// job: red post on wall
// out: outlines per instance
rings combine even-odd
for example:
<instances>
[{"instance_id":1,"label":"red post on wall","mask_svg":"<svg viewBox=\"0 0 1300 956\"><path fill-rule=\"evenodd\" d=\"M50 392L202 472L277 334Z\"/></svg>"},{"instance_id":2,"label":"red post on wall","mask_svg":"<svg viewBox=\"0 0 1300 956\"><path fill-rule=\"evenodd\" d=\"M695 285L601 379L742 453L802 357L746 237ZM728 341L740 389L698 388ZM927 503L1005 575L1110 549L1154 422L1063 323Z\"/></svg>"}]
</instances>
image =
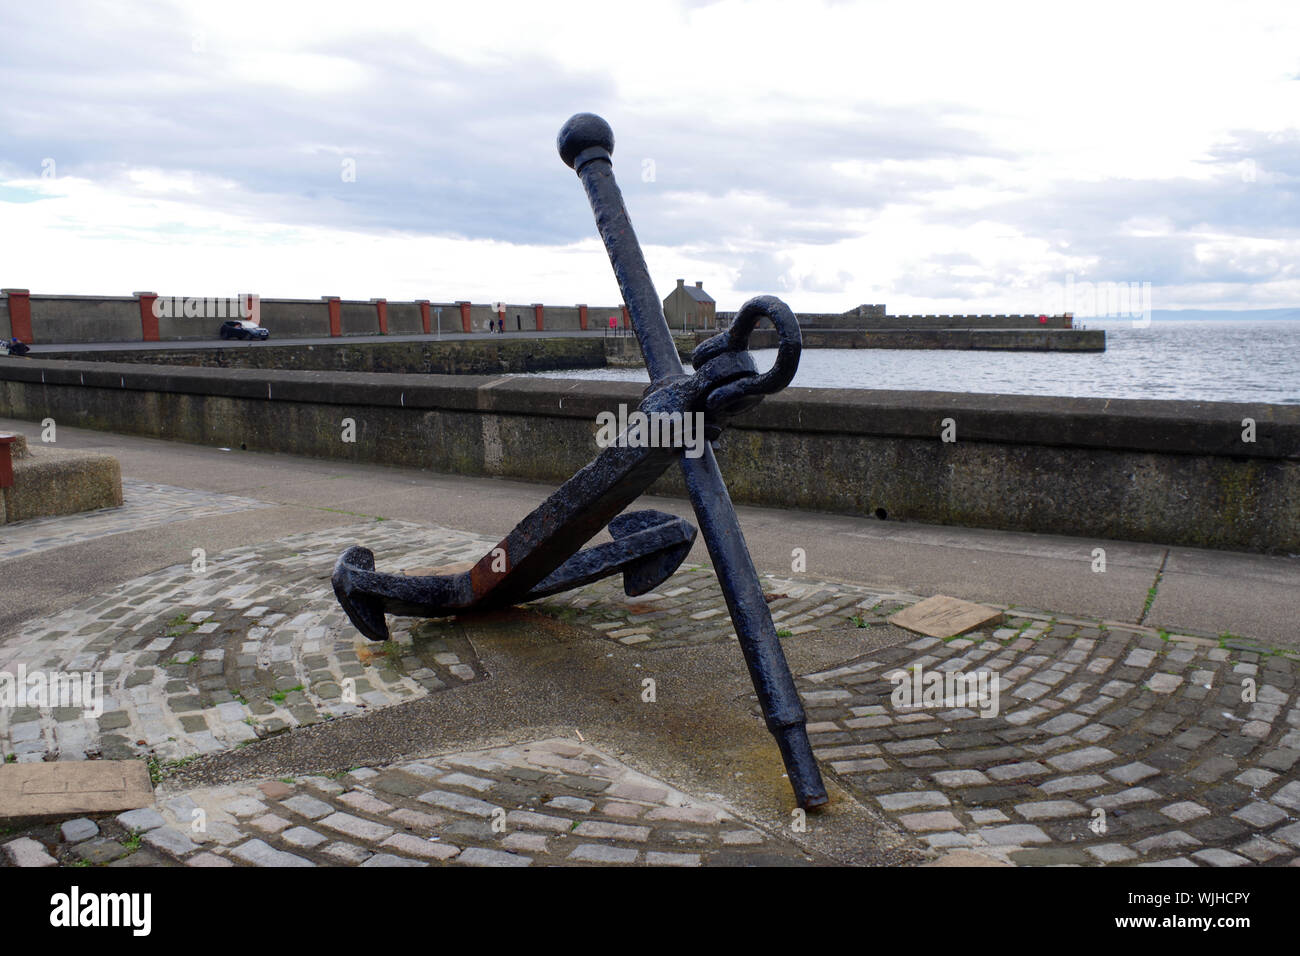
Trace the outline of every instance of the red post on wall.
<instances>
[{"instance_id":1,"label":"red post on wall","mask_svg":"<svg viewBox=\"0 0 1300 956\"><path fill-rule=\"evenodd\" d=\"M339 297L335 296L323 296L322 298L327 304L329 327L329 333L331 337L337 337L341 336L341 302Z\"/></svg>"},{"instance_id":2,"label":"red post on wall","mask_svg":"<svg viewBox=\"0 0 1300 956\"><path fill-rule=\"evenodd\" d=\"M533 303L532 306L534 311L536 331L543 331L544 327L544 305L540 303Z\"/></svg>"},{"instance_id":3,"label":"red post on wall","mask_svg":"<svg viewBox=\"0 0 1300 956\"><path fill-rule=\"evenodd\" d=\"M457 301L456 303L460 309L463 331L467 333L471 332L471 328L470 311L471 303L467 301Z\"/></svg>"},{"instance_id":4,"label":"red post on wall","mask_svg":"<svg viewBox=\"0 0 1300 956\"><path fill-rule=\"evenodd\" d=\"M387 300L383 298L372 299L376 306L377 315L379 330L380 334L386 335L388 331L387 308Z\"/></svg>"},{"instance_id":5,"label":"red post on wall","mask_svg":"<svg viewBox=\"0 0 1300 956\"><path fill-rule=\"evenodd\" d=\"M26 289L4 289L8 301L11 329L10 336L30 345L33 341L30 307L30 291Z\"/></svg>"},{"instance_id":6,"label":"red post on wall","mask_svg":"<svg viewBox=\"0 0 1300 956\"><path fill-rule=\"evenodd\" d=\"M0 489L12 487L14 483L12 460L12 447L17 439L16 435L8 433L0 433Z\"/></svg>"},{"instance_id":7,"label":"red post on wall","mask_svg":"<svg viewBox=\"0 0 1300 956\"><path fill-rule=\"evenodd\" d=\"M587 305L583 304L577 305L579 313L580 328L585 331L588 327Z\"/></svg>"},{"instance_id":8,"label":"red post on wall","mask_svg":"<svg viewBox=\"0 0 1300 956\"><path fill-rule=\"evenodd\" d=\"M426 336L431 333L430 300L417 300L420 310L423 332Z\"/></svg>"},{"instance_id":9,"label":"red post on wall","mask_svg":"<svg viewBox=\"0 0 1300 956\"><path fill-rule=\"evenodd\" d=\"M138 298L142 327L142 340L150 342L159 341L159 319L154 310L154 304L158 297L156 293L145 291L133 293Z\"/></svg>"},{"instance_id":10,"label":"red post on wall","mask_svg":"<svg viewBox=\"0 0 1300 956\"><path fill-rule=\"evenodd\" d=\"M260 295L252 293L246 293L241 295L241 307L246 320L255 325L260 326L261 317L260 312Z\"/></svg>"},{"instance_id":11,"label":"red post on wall","mask_svg":"<svg viewBox=\"0 0 1300 956\"><path fill-rule=\"evenodd\" d=\"M621 307L623 326L626 329L631 328L630 318L627 306L625 304Z\"/></svg>"}]
</instances>

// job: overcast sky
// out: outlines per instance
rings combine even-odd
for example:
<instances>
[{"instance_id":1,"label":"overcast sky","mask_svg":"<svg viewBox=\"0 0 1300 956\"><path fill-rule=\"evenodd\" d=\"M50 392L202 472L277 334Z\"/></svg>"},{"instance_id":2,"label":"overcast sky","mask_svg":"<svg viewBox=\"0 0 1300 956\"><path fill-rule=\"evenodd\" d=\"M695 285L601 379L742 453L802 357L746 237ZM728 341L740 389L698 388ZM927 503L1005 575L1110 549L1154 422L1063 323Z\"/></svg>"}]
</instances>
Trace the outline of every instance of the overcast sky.
<instances>
[{"instance_id":1,"label":"overcast sky","mask_svg":"<svg viewBox=\"0 0 1300 956\"><path fill-rule=\"evenodd\" d=\"M42 292L295 296L611 304L620 298L579 182L555 154L554 135L572 112L597 111L615 128L615 169L661 296L680 278L702 281L725 310L760 292L778 294L799 311L835 311L881 301L893 312L1041 312L1064 283L1151 283L1154 309L1300 307L1300 3L877 3L759 2L444 4L362 2L62 3L5 4L0 23L0 285Z\"/></svg>"}]
</instances>

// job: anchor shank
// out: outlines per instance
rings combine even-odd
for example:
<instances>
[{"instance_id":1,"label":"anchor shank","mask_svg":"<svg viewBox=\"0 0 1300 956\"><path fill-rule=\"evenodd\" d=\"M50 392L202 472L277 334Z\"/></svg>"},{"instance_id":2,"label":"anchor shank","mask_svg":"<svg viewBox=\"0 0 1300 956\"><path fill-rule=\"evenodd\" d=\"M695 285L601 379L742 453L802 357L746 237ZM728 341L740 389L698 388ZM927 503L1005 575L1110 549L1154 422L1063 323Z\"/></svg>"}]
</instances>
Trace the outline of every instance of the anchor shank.
<instances>
[{"instance_id":1,"label":"anchor shank","mask_svg":"<svg viewBox=\"0 0 1300 956\"><path fill-rule=\"evenodd\" d=\"M777 740L798 804L805 809L824 804L828 799L807 735L805 713L780 643L739 523L711 447L707 445L700 459L681 458L682 471L699 524L726 600L741 649L768 728Z\"/></svg>"},{"instance_id":2,"label":"anchor shank","mask_svg":"<svg viewBox=\"0 0 1300 956\"><path fill-rule=\"evenodd\" d=\"M652 383L657 384L669 378L682 375L684 370L613 172L611 159L606 155L590 159L579 167L578 172L594 214L598 230L606 248L624 301L627 305Z\"/></svg>"},{"instance_id":3,"label":"anchor shank","mask_svg":"<svg viewBox=\"0 0 1300 956\"><path fill-rule=\"evenodd\" d=\"M738 521L710 444L706 442L700 458L680 457L685 481L729 610L767 726L777 742L799 805L805 809L822 805L828 798L807 735L806 718ZM613 132L604 120L592 114L576 114L562 128L556 140L562 160L577 172L586 192L619 285L629 309L652 382L651 395L671 391L685 374L612 170ZM786 387L797 368L801 337L792 312L777 300L758 299L747 303L733 328L696 349L693 360L700 387L708 393L705 403L716 431L730 414L755 404L763 395ZM759 316L766 316L781 333L780 364L760 377L748 356L739 357Z\"/></svg>"}]
</instances>

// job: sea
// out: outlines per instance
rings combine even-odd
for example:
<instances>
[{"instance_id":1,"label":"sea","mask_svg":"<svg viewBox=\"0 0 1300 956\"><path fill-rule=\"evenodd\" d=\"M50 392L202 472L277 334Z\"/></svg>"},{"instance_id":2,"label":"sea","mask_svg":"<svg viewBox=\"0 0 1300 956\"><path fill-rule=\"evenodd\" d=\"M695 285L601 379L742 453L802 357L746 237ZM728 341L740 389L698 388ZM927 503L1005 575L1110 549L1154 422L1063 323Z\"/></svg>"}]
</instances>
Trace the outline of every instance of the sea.
<instances>
[{"instance_id":1,"label":"sea","mask_svg":"<svg viewBox=\"0 0 1300 956\"><path fill-rule=\"evenodd\" d=\"M805 349L793 386L816 388L860 388L1091 397L1290 404L1300 404L1300 320L1225 320L1153 319L1146 325L1126 319L1084 321L1085 327L1106 329L1106 351L1099 353L962 351L950 350ZM645 369L604 369L534 373L544 377L648 382ZM774 348L753 352L759 370L769 368L775 357Z\"/></svg>"}]
</instances>

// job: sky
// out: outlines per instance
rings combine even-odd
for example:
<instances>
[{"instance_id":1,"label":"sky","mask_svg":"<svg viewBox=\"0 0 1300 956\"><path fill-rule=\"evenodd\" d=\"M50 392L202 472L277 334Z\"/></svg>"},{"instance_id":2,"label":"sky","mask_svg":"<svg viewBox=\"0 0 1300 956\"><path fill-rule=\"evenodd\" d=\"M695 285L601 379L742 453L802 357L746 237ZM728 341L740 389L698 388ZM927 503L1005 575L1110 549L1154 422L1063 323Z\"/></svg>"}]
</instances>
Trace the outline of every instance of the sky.
<instances>
[{"instance_id":1,"label":"sky","mask_svg":"<svg viewBox=\"0 0 1300 956\"><path fill-rule=\"evenodd\" d=\"M613 304L621 299L579 181L557 156L554 135L573 112L598 112L615 130L614 168L660 295L698 279L725 311L758 294L777 294L798 311L831 312L883 302L891 313L1079 311L1118 301L1104 290L1142 290L1147 309L1300 307L1300 3L1006 3L744 2L476 3L66 2L47 0L0 9L0 286L70 294L236 295Z\"/></svg>"}]
</instances>

